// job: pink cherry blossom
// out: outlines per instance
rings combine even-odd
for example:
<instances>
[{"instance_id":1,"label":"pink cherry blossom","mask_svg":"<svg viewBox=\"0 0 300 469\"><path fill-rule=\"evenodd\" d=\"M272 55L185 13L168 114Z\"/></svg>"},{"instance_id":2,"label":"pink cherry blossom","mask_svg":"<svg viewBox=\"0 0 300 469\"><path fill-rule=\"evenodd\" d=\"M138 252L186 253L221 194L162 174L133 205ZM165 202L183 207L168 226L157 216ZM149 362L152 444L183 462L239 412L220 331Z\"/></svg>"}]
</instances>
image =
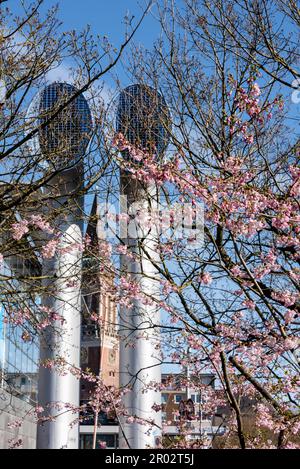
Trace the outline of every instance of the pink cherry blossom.
<instances>
[{"instance_id":1,"label":"pink cherry blossom","mask_svg":"<svg viewBox=\"0 0 300 469\"><path fill-rule=\"evenodd\" d=\"M289 324L294 318L296 314L295 311L291 310L289 310L285 313L284 317L286 325L287 324Z\"/></svg>"},{"instance_id":2,"label":"pink cherry blossom","mask_svg":"<svg viewBox=\"0 0 300 469\"><path fill-rule=\"evenodd\" d=\"M16 429L20 428L23 424L23 420L19 419L14 420L13 422L9 422L7 425L9 429Z\"/></svg>"},{"instance_id":3,"label":"pink cherry blossom","mask_svg":"<svg viewBox=\"0 0 300 469\"><path fill-rule=\"evenodd\" d=\"M28 228L29 222L26 220L21 220L21 221L14 223L13 223L11 227L12 231L12 235L13 239L17 240L21 240L24 235L29 232L29 226Z\"/></svg>"},{"instance_id":4,"label":"pink cherry blossom","mask_svg":"<svg viewBox=\"0 0 300 469\"><path fill-rule=\"evenodd\" d=\"M55 231L53 229L47 221L43 219L44 218L40 215L32 215L30 218L30 224L43 231L47 233L51 234Z\"/></svg>"},{"instance_id":5,"label":"pink cherry blossom","mask_svg":"<svg viewBox=\"0 0 300 469\"><path fill-rule=\"evenodd\" d=\"M116 251L119 255L120 254L126 255L127 253L127 246L125 245L120 245L116 247Z\"/></svg>"},{"instance_id":6,"label":"pink cherry blossom","mask_svg":"<svg viewBox=\"0 0 300 469\"><path fill-rule=\"evenodd\" d=\"M54 257L56 253L59 244L59 240L57 239L53 239L49 241L44 245L42 247L42 257L45 259L50 259Z\"/></svg>"},{"instance_id":7,"label":"pink cherry blossom","mask_svg":"<svg viewBox=\"0 0 300 469\"><path fill-rule=\"evenodd\" d=\"M210 273L206 272L205 272L199 276L199 282L204 284L205 285L209 285L212 281L212 277Z\"/></svg>"},{"instance_id":8,"label":"pink cherry blossom","mask_svg":"<svg viewBox=\"0 0 300 469\"><path fill-rule=\"evenodd\" d=\"M242 302L243 306L246 306L246 308L254 310L256 305L255 306L255 302L251 300L246 300Z\"/></svg>"},{"instance_id":9,"label":"pink cherry blossom","mask_svg":"<svg viewBox=\"0 0 300 469\"><path fill-rule=\"evenodd\" d=\"M23 445L23 440L20 438L13 438L8 440L8 445L9 449L17 449L17 448L21 449Z\"/></svg>"}]
</instances>

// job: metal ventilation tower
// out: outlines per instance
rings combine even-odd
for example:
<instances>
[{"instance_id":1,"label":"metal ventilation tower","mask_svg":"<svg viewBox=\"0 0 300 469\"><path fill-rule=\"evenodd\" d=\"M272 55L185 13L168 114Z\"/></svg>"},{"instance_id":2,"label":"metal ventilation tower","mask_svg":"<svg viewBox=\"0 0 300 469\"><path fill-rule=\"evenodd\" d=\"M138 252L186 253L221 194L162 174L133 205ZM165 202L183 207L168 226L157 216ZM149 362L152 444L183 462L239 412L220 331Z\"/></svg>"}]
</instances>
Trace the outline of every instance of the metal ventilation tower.
<instances>
[{"instance_id":1,"label":"metal ventilation tower","mask_svg":"<svg viewBox=\"0 0 300 469\"><path fill-rule=\"evenodd\" d=\"M131 307L121 306L120 311L120 386L131 386L131 391L124 395L123 401L129 417L123 419L119 436L120 448L130 448L141 449L155 446L161 438L161 413L153 409L154 404L161 405L161 393L154 388L161 382L160 355L160 341L159 332L160 316L158 303L159 295L159 278L156 266L160 260L157 251L158 228L153 223L152 227L137 224L132 233L128 233L123 241L128 246L128 252L134 254L135 260L130 259L124 255L121 256L121 267L124 276L137 283L143 298L139 300L135 299ZM120 94L117 115L116 130L121 133L132 145L150 152L158 158L162 156L168 145L168 132L170 117L164 98L152 88L141 84L135 84L124 89ZM122 168L120 172L121 192L121 211L133 214L137 208L147 214L150 210L157 209L159 200L158 190L155 184L146 184L134 179L128 171ZM127 150L121 153L124 159L131 159ZM142 165L143 161L133 162L135 164Z\"/></svg>"},{"instance_id":2,"label":"metal ventilation tower","mask_svg":"<svg viewBox=\"0 0 300 469\"><path fill-rule=\"evenodd\" d=\"M64 83L53 83L46 87L35 99L30 110L30 115L35 114L40 129L33 146L43 160L42 168L51 178L44 188L45 200L45 213L51 220L56 229L52 241L58 243L56 255L43 261L43 292L42 305L63 319L56 320L53 325L47 327L42 335L40 347L40 358L42 362L62 360L71 368L80 368L81 299L82 249L82 224L84 201L80 192L83 187L83 159L91 138L92 122L90 110L86 100L81 93L74 99L69 101L78 91L74 86ZM45 409L45 417L56 417L38 426L37 449L78 449L78 413L75 409L79 406L79 379L69 372L65 374L41 365L39 371L39 386L38 393L39 405ZM50 236L45 242L52 240Z\"/></svg>"}]
</instances>

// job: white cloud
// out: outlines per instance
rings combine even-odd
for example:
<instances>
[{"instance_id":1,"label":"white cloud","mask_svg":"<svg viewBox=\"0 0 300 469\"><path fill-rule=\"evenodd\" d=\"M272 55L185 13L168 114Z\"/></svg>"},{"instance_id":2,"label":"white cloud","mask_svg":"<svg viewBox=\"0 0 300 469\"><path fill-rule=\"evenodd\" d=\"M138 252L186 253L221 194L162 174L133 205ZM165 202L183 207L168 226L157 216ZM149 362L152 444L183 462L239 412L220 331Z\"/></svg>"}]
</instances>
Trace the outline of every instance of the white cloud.
<instances>
[{"instance_id":1,"label":"white cloud","mask_svg":"<svg viewBox=\"0 0 300 469\"><path fill-rule=\"evenodd\" d=\"M70 68L68 67L64 64L60 64L60 65L47 72L46 77L47 82L56 82L54 81L73 83L73 80Z\"/></svg>"}]
</instances>

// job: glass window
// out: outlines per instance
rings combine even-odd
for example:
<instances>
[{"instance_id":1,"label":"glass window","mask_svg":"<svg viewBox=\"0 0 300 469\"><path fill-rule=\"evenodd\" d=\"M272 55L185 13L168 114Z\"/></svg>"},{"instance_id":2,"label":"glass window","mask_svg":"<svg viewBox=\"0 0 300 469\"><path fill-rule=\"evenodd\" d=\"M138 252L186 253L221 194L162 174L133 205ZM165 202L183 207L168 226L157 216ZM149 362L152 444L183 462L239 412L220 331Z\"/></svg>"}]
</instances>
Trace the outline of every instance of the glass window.
<instances>
[{"instance_id":1,"label":"glass window","mask_svg":"<svg viewBox=\"0 0 300 469\"><path fill-rule=\"evenodd\" d=\"M100 449L109 448L115 449L117 448L118 440L118 435L114 434L98 434L96 438L96 449ZM91 434L81 434L80 437L80 449L92 449L93 447L93 435Z\"/></svg>"},{"instance_id":2,"label":"glass window","mask_svg":"<svg viewBox=\"0 0 300 469\"><path fill-rule=\"evenodd\" d=\"M107 435L97 435L97 449L99 449L103 448L102 444L105 444L105 447L108 448L115 448L115 436L114 434L111 434Z\"/></svg>"},{"instance_id":3,"label":"glass window","mask_svg":"<svg viewBox=\"0 0 300 469\"><path fill-rule=\"evenodd\" d=\"M201 403L200 394L191 394L191 399L194 403L198 403L199 405L200 401Z\"/></svg>"},{"instance_id":4,"label":"glass window","mask_svg":"<svg viewBox=\"0 0 300 469\"><path fill-rule=\"evenodd\" d=\"M183 398L183 395L179 394L175 394L174 399L174 400L176 403L180 403Z\"/></svg>"}]
</instances>

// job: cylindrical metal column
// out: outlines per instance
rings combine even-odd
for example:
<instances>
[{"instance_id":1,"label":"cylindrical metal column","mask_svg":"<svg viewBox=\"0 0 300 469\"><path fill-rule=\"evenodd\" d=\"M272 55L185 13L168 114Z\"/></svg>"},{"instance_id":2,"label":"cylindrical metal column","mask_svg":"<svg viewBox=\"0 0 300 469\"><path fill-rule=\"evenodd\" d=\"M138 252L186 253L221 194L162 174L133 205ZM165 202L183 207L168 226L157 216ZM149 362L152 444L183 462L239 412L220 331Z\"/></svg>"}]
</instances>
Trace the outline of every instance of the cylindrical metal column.
<instances>
[{"instance_id":1,"label":"cylindrical metal column","mask_svg":"<svg viewBox=\"0 0 300 469\"><path fill-rule=\"evenodd\" d=\"M161 394L157 387L161 382L159 326L160 322L160 313L158 303L159 291L159 278L155 263L159 263L159 257L157 253L157 242L158 230L154 223L150 230L147 221L134 228L133 224L129 229L128 237L124 240L128 248L128 253L136 256L134 261L129 256L121 255L121 269L123 274L128 275L129 280L135 282L139 287L142 299L133 299L133 306L129 308L125 307L120 307L120 381L121 387L129 387L133 389L124 395L123 402L129 417L122 417L119 438L121 449L132 448L137 449L152 448L157 445L157 439L161 439L161 411L152 407L161 404ZM121 193L128 205L128 213L135 209L133 205L138 203L139 209L146 217L150 210L154 210L157 206L157 196L155 187L144 187L121 170ZM149 305L145 300L149 299Z\"/></svg>"},{"instance_id":2,"label":"cylindrical metal column","mask_svg":"<svg viewBox=\"0 0 300 469\"><path fill-rule=\"evenodd\" d=\"M121 260L123 274L127 274L130 280L136 282L140 291L140 297L134 299L132 308L120 307L120 382L123 387L131 386L131 390L124 395L123 401L128 417L122 419L119 432L120 447L140 449L156 446L161 437L161 411L154 405L161 406L161 394L158 390L161 383L159 326L160 322L158 300L159 296L158 255L157 251L158 233L157 223L152 223L150 227L146 221L142 221L135 233L129 233L125 241L130 254L136 255L135 259L123 256ZM135 158L138 149L148 151L157 158L161 157L168 144L168 128L170 121L169 112L164 99L155 89L143 84L135 84L124 89L120 95L117 117L117 130L130 145L121 145L122 156L136 166L143 166L143 156ZM121 172L121 196L126 197L125 207L121 207L122 212L135 212L134 205L139 204L141 216L146 218L149 213L157 211L158 201L158 192L155 184L135 180L124 168Z\"/></svg>"},{"instance_id":3,"label":"cylindrical metal column","mask_svg":"<svg viewBox=\"0 0 300 469\"><path fill-rule=\"evenodd\" d=\"M39 404L45 409L44 416L49 416L54 419L38 425L37 434L37 449L78 449L79 428L78 423L79 390L79 379L69 371L72 367L80 369L81 313L82 232L83 198L75 195L78 190L79 171L65 171L51 183L61 191L61 197L55 197L55 203L49 200L48 211L59 211L66 203L65 207L55 220L55 227L60 236L55 257L44 261L43 269L44 285L43 305L61 317L46 329L42 335L40 347L40 361L38 398ZM57 363L52 369L45 366L48 360ZM60 371L59 363L60 359L62 364Z\"/></svg>"}]
</instances>

